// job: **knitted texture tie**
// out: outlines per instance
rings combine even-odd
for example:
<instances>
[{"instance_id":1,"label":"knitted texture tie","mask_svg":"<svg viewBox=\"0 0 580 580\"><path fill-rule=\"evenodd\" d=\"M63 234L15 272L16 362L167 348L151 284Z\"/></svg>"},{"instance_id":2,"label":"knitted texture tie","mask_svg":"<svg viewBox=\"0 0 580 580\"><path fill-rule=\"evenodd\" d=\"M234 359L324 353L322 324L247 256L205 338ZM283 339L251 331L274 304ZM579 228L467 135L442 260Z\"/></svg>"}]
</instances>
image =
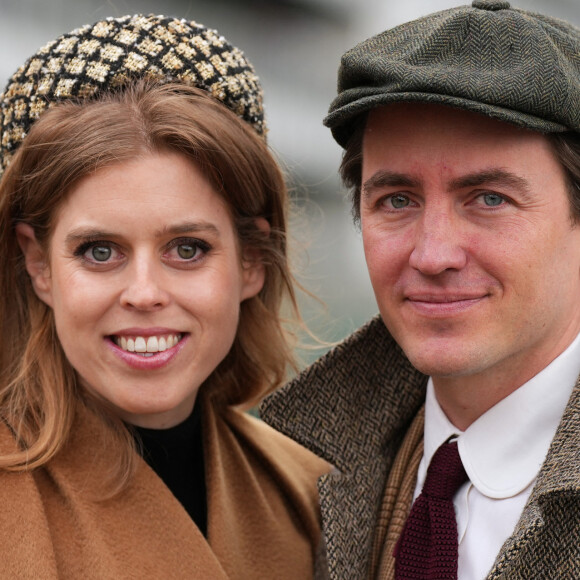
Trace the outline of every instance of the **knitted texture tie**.
<instances>
[{"instance_id":1,"label":"knitted texture tie","mask_svg":"<svg viewBox=\"0 0 580 580\"><path fill-rule=\"evenodd\" d=\"M429 466L422 492L414 502L395 550L395 580L456 580L458 560L458 536L453 501L453 497L458 489L468 478L458 452L457 442L443 444L435 453Z\"/></svg>"}]
</instances>

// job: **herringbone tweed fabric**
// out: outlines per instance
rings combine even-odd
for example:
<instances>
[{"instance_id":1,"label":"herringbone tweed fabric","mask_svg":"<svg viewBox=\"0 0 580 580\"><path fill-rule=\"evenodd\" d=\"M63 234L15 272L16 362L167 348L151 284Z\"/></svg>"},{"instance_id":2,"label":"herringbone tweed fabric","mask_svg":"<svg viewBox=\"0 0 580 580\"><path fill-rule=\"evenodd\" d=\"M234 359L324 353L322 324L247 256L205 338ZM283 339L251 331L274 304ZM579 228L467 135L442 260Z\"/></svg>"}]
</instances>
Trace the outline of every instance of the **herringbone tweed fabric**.
<instances>
[{"instance_id":1,"label":"herringbone tweed fabric","mask_svg":"<svg viewBox=\"0 0 580 580\"><path fill-rule=\"evenodd\" d=\"M440 103L481 113L541 132L580 131L580 29L560 20L510 7L508 3L500 0L476 0L472 6L462 6L435 13L386 31L366 40L344 54L341 61L338 78L338 95L331 105L324 123L331 128L336 141L344 147L352 132L353 122L358 116L377 106L394 102L413 101Z\"/></svg>"},{"instance_id":2,"label":"herringbone tweed fabric","mask_svg":"<svg viewBox=\"0 0 580 580\"><path fill-rule=\"evenodd\" d=\"M269 423L332 463L337 469L319 480L319 489L330 579L335 580L363 580L368 578L375 531L387 476L405 431L424 401L426 377L412 367L386 329L380 318L376 318L305 371L295 380L268 398L262 406L262 417ZM574 390L531 495L513 534L503 547L487 580L578 580L580 576L580 382Z\"/></svg>"},{"instance_id":3,"label":"herringbone tweed fabric","mask_svg":"<svg viewBox=\"0 0 580 580\"><path fill-rule=\"evenodd\" d=\"M195 22L154 15L135 15L106 19L77 29L50 42L27 60L12 77L0 99L0 141L1 173L15 150L43 111L63 100L88 99L102 91L112 90L135 78L147 78L159 81L175 80L207 91L255 128L259 135L265 135L262 89L253 67L241 52L216 31Z\"/></svg>"},{"instance_id":4,"label":"herringbone tweed fabric","mask_svg":"<svg viewBox=\"0 0 580 580\"><path fill-rule=\"evenodd\" d=\"M330 577L334 580L359 580L366 578L370 563L374 535L388 469L393 461L400 441L424 401L426 378L412 367L388 333L381 319L376 319L320 360L295 381L284 387L266 400L261 409L262 417L276 428L284 432L332 463L337 470L322 478L319 487ZM390 422L389 417L399 411L399 420Z\"/></svg>"}]
</instances>

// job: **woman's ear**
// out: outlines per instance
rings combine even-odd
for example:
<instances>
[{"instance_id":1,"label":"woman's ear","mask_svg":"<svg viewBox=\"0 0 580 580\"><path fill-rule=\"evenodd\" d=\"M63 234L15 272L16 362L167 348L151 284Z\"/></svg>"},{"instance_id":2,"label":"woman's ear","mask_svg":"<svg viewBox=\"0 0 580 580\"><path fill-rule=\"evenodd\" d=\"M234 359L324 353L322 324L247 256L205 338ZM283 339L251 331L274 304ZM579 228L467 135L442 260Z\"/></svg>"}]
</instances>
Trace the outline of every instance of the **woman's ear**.
<instances>
[{"instance_id":1,"label":"woman's ear","mask_svg":"<svg viewBox=\"0 0 580 580\"><path fill-rule=\"evenodd\" d=\"M46 303L48 306L52 307L52 297L50 273L45 254L36 238L34 230L29 224L22 223L18 223L15 228L17 241L24 255L26 269L29 275L35 292L39 299Z\"/></svg>"},{"instance_id":2,"label":"woman's ear","mask_svg":"<svg viewBox=\"0 0 580 580\"><path fill-rule=\"evenodd\" d=\"M263 287L265 282L266 270L262 258L261 251L257 248L248 247L243 249L242 261L243 275L242 301L257 295ZM270 225L265 218L256 218L255 223L258 229L262 231L265 237L268 237L270 233Z\"/></svg>"}]
</instances>

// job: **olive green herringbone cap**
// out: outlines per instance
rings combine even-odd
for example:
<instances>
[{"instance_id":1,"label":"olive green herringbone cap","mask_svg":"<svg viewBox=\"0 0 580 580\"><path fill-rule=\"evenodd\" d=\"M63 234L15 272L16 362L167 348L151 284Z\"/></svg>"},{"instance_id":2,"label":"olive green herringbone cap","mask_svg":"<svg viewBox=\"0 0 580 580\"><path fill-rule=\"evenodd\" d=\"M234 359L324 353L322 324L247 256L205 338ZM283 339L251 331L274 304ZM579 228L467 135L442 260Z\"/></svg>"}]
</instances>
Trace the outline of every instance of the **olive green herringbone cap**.
<instances>
[{"instance_id":1,"label":"olive green herringbone cap","mask_svg":"<svg viewBox=\"0 0 580 580\"><path fill-rule=\"evenodd\" d=\"M338 75L338 95L332 103L323 124L331 128L335 140L344 147L349 140L356 118L375 107L395 102L412 101L444 104L488 115L498 119L545 133L580 130L580 29L558 19L513 8L504 0L475 0L472 5L448 9L393 28L366 40L343 55Z\"/></svg>"}]
</instances>

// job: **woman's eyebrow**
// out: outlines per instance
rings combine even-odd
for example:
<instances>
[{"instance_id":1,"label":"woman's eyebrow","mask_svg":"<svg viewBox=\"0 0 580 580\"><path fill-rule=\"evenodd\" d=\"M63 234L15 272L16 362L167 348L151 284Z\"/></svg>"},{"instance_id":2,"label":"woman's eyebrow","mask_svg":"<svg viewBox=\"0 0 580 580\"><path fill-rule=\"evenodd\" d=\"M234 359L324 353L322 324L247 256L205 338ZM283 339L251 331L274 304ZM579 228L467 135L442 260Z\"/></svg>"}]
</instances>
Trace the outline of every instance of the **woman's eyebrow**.
<instances>
[{"instance_id":1,"label":"woman's eyebrow","mask_svg":"<svg viewBox=\"0 0 580 580\"><path fill-rule=\"evenodd\" d=\"M220 230L215 224L205 221L190 221L164 227L156 233L159 238L169 234L174 235L182 235L190 233L198 233L203 232L212 234L218 236L220 235Z\"/></svg>"},{"instance_id":2,"label":"woman's eyebrow","mask_svg":"<svg viewBox=\"0 0 580 580\"><path fill-rule=\"evenodd\" d=\"M163 237L167 235L180 235L203 232L212 234L219 237L220 233L219 228L210 222L202 221L195 222L186 222L164 227L159 230L155 233L155 237ZM122 232L115 232L89 226L84 228L82 226L73 230L66 235L65 244L74 244L86 240L100 240L122 238L123 236Z\"/></svg>"},{"instance_id":3,"label":"woman's eyebrow","mask_svg":"<svg viewBox=\"0 0 580 580\"><path fill-rule=\"evenodd\" d=\"M73 244L81 241L90 240L110 239L116 236L113 232L91 227L83 227L81 226L73 230L66 235L65 240L65 244Z\"/></svg>"}]
</instances>

